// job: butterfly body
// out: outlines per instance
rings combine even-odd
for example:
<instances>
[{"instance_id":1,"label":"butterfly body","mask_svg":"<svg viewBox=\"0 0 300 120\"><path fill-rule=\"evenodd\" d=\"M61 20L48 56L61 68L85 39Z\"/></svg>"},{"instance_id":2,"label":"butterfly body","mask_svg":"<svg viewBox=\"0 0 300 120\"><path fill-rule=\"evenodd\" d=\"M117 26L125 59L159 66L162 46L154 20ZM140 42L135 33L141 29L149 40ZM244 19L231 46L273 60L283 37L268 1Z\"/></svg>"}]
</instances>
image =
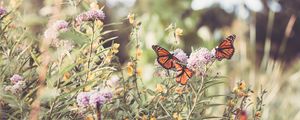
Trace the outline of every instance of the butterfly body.
<instances>
[{"instance_id":1,"label":"butterfly body","mask_svg":"<svg viewBox=\"0 0 300 120\"><path fill-rule=\"evenodd\" d=\"M217 59L220 61L225 58L226 59L231 59L231 58L233 55L235 51L235 49L233 45L234 41L236 37L235 35L231 35L229 36L225 39L221 41L221 42L215 49L216 52L215 53L216 60Z\"/></svg>"}]
</instances>

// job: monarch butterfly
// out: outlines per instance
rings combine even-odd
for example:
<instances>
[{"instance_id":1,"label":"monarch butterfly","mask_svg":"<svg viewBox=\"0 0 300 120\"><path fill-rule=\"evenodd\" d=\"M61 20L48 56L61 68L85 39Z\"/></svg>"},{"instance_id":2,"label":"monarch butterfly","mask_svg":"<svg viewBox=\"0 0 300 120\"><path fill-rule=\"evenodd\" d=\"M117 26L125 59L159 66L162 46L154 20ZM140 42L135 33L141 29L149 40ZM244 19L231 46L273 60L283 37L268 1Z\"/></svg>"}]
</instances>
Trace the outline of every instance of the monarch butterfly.
<instances>
[{"instance_id":1,"label":"monarch butterfly","mask_svg":"<svg viewBox=\"0 0 300 120\"><path fill-rule=\"evenodd\" d=\"M174 68L174 61L179 61L175 56L165 49L157 45L153 45L152 47L153 49L156 53L158 57L157 56L157 61L163 68L168 69Z\"/></svg>"},{"instance_id":2,"label":"monarch butterfly","mask_svg":"<svg viewBox=\"0 0 300 120\"><path fill-rule=\"evenodd\" d=\"M181 84L182 85L186 85L189 78L191 78L193 74L193 71L189 69L184 65L181 64L177 62L173 63L175 64L175 67L177 71L176 80L176 82Z\"/></svg>"},{"instance_id":3,"label":"monarch butterfly","mask_svg":"<svg viewBox=\"0 0 300 120\"><path fill-rule=\"evenodd\" d=\"M220 61L225 58L227 59L231 59L232 55L233 56L235 49L233 45L234 41L236 37L237 36L233 34L233 35L228 36L226 39L222 40L220 44L215 48L215 55L216 59L218 59Z\"/></svg>"}]
</instances>

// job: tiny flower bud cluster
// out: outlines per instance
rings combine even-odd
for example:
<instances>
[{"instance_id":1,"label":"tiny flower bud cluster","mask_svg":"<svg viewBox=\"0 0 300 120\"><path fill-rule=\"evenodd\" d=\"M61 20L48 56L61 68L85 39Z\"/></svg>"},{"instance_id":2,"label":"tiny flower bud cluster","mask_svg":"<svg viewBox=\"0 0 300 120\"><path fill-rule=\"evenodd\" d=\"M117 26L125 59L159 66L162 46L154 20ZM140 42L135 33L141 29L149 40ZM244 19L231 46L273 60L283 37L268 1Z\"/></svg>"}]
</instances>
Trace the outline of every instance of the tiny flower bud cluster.
<instances>
[{"instance_id":1,"label":"tiny flower bud cluster","mask_svg":"<svg viewBox=\"0 0 300 120\"><path fill-rule=\"evenodd\" d=\"M26 84L24 80L23 82L23 77L17 74L14 74L10 79L10 80L13 85L10 85L5 87L5 91L8 91L14 94L18 94L21 93L26 86Z\"/></svg>"},{"instance_id":2,"label":"tiny flower bud cluster","mask_svg":"<svg viewBox=\"0 0 300 120\"><path fill-rule=\"evenodd\" d=\"M109 89L103 89L99 91L84 92L80 92L77 96L77 102L78 106L82 107L86 107L91 106L96 108L97 106L101 106L105 104L106 102L111 101L111 100L113 96L113 94L111 90Z\"/></svg>"},{"instance_id":3,"label":"tiny flower bud cluster","mask_svg":"<svg viewBox=\"0 0 300 120\"><path fill-rule=\"evenodd\" d=\"M6 14L7 12L4 8L0 8L0 16L2 16Z\"/></svg>"},{"instance_id":4,"label":"tiny flower bud cluster","mask_svg":"<svg viewBox=\"0 0 300 120\"><path fill-rule=\"evenodd\" d=\"M103 20L104 20L105 16L104 12L101 10L92 10L79 14L76 18L76 23L79 24L80 24L87 21Z\"/></svg>"}]
</instances>

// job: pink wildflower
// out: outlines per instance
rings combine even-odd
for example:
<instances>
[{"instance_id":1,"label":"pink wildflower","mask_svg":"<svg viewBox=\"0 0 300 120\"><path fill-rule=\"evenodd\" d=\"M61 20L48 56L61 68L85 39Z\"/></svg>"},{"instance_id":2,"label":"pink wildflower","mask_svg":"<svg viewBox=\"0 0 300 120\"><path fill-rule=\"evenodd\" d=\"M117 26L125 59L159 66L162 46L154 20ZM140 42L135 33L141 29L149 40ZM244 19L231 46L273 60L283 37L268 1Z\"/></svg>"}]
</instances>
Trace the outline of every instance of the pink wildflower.
<instances>
[{"instance_id":1,"label":"pink wildflower","mask_svg":"<svg viewBox=\"0 0 300 120\"><path fill-rule=\"evenodd\" d=\"M80 24L85 21L89 21L102 20L105 18L105 15L103 11L101 10L92 10L79 14L76 18L76 23L79 24Z\"/></svg>"},{"instance_id":2,"label":"pink wildflower","mask_svg":"<svg viewBox=\"0 0 300 120\"><path fill-rule=\"evenodd\" d=\"M90 92L82 92L78 94L77 97L77 102L78 106L83 107L87 107L89 105L90 101Z\"/></svg>"},{"instance_id":3,"label":"pink wildflower","mask_svg":"<svg viewBox=\"0 0 300 120\"><path fill-rule=\"evenodd\" d=\"M68 22L67 22L64 20L56 20L58 21L54 22L52 26L55 30L64 32L67 31L69 26L68 27Z\"/></svg>"},{"instance_id":4,"label":"pink wildflower","mask_svg":"<svg viewBox=\"0 0 300 120\"><path fill-rule=\"evenodd\" d=\"M172 54L182 62L185 63L187 63L187 61L188 57L184 51L180 49L178 49L174 50L173 52L170 53L174 53Z\"/></svg>"},{"instance_id":5,"label":"pink wildflower","mask_svg":"<svg viewBox=\"0 0 300 120\"><path fill-rule=\"evenodd\" d=\"M203 71L204 67L210 62L212 61L213 56L210 51L206 48L201 48L197 50L193 52L192 52L188 60L187 61L187 67L193 70L194 71L201 71L199 72Z\"/></svg>"},{"instance_id":6,"label":"pink wildflower","mask_svg":"<svg viewBox=\"0 0 300 120\"><path fill-rule=\"evenodd\" d=\"M10 79L10 80L13 84L17 84L18 82L23 80L23 77L17 74L14 74Z\"/></svg>"},{"instance_id":7,"label":"pink wildflower","mask_svg":"<svg viewBox=\"0 0 300 120\"><path fill-rule=\"evenodd\" d=\"M1 16L7 13L7 12L4 8L0 8L0 16Z\"/></svg>"},{"instance_id":8,"label":"pink wildflower","mask_svg":"<svg viewBox=\"0 0 300 120\"><path fill-rule=\"evenodd\" d=\"M97 91L98 92L93 92L91 96L90 97L90 105L92 105L94 107L101 106L105 103L107 99L105 98L101 92Z\"/></svg>"}]
</instances>

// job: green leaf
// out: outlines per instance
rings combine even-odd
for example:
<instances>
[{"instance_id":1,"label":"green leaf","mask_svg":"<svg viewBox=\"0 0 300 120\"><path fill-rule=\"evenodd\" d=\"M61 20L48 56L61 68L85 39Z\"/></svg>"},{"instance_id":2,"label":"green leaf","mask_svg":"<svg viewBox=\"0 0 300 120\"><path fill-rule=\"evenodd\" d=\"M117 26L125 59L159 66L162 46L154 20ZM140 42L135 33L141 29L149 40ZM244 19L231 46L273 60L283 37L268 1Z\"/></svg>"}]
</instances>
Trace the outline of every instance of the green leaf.
<instances>
[{"instance_id":1,"label":"green leaf","mask_svg":"<svg viewBox=\"0 0 300 120\"><path fill-rule=\"evenodd\" d=\"M69 29L71 30L61 33L60 32L59 38L69 40L75 41L74 42L79 45L82 45L88 42L86 41L89 41L89 37L83 34L79 33L73 29Z\"/></svg>"},{"instance_id":2,"label":"green leaf","mask_svg":"<svg viewBox=\"0 0 300 120\"><path fill-rule=\"evenodd\" d=\"M115 37L113 37L103 40L104 41L100 43L99 46L101 46L106 43L114 40L118 38L116 35Z\"/></svg>"},{"instance_id":3,"label":"green leaf","mask_svg":"<svg viewBox=\"0 0 300 120\"><path fill-rule=\"evenodd\" d=\"M202 90L205 90L212 86L224 83L223 81L219 82L215 82L207 85L206 83Z\"/></svg>"},{"instance_id":4,"label":"green leaf","mask_svg":"<svg viewBox=\"0 0 300 120\"><path fill-rule=\"evenodd\" d=\"M212 116L207 116L209 117L204 117L201 119L228 119L230 118L224 117Z\"/></svg>"},{"instance_id":5,"label":"green leaf","mask_svg":"<svg viewBox=\"0 0 300 120\"><path fill-rule=\"evenodd\" d=\"M38 63L37 57L33 52L29 52L31 53L31 56L35 63L39 66L40 66L39 61Z\"/></svg>"},{"instance_id":6,"label":"green leaf","mask_svg":"<svg viewBox=\"0 0 300 120\"><path fill-rule=\"evenodd\" d=\"M226 106L228 104L207 104L209 105L205 105L202 107L208 108L209 107L222 106Z\"/></svg>"},{"instance_id":7,"label":"green leaf","mask_svg":"<svg viewBox=\"0 0 300 120\"><path fill-rule=\"evenodd\" d=\"M229 95L210 95L212 96L207 96L206 99L208 99L216 97L229 97Z\"/></svg>"},{"instance_id":8,"label":"green leaf","mask_svg":"<svg viewBox=\"0 0 300 120\"><path fill-rule=\"evenodd\" d=\"M70 94L74 92L79 91L79 90L84 88L85 87L94 83L96 81L87 81L85 84L78 87L74 89L70 90L70 92L64 93L59 96L59 98L65 97Z\"/></svg>"},{"instance_id":9,"label":"green leaf","mask_svg":"<svg viewBox=\"0 0 300 120\"><path fill-rule=\"evenodd\" d=\"M147 91L150 95L154 96L156 94L155 91L151 90L152 89L147 89Z\"/></svg>"},{"instance_id":10,"label":"green leaf","mask_svg":"<svg viewBox=\"0 0 300 120\"><path fill-rule=\"evenodd\" d=\"M77 64L72 64L70 65L69 65L63 68L59 73L59 75L62 75L67 72L73 69Z\"/></svg>"}]
</instances>

